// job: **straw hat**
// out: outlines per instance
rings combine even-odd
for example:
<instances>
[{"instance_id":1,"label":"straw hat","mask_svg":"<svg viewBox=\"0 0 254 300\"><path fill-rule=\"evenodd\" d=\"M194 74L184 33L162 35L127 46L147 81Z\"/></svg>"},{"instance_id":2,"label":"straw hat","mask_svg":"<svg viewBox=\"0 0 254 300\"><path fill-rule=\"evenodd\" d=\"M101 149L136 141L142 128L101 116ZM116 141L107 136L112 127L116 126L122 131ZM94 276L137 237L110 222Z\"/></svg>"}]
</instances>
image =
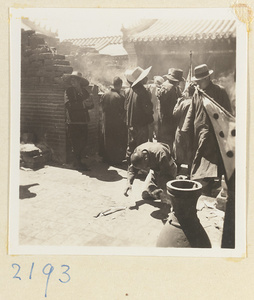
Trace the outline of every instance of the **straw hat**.
<instances>
[{"instance_id":1,"label":"straw hat","mask_svg":"<svg viewBox=\"0 0 254 300\"><path fill-rule=\"evenodd\" d=\"M151 65L149 68L145 69L145 70L140 67L136 67L135 69L131 70L126 70L125 75L126 79L130 82L132 83L131 87L135 86L138 83L144 79L149 73L152 67Z\"/></svg>"},{"instance_id":2,"label":"straw hat","mask_svg":"<svg viewBox=\"0 0 254 300\"><path fill-rule=\"evenodd\" d=\"M205 78L209 76L213 73L213 70L209 70L207 65L205 64L201 64L203 65L198 65L200 66L195 67L194 72L194 76L192 78L193 81L197 81Z\"/></svg>"}]
</instances>

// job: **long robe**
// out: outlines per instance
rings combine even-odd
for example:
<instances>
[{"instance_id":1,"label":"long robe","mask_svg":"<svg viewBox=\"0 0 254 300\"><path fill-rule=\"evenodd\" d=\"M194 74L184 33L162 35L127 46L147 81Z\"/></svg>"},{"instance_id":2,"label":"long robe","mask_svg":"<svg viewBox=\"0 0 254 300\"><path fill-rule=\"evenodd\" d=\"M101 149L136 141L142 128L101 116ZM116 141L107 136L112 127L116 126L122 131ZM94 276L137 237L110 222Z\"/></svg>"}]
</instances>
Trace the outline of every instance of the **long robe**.
<instances>
[{"instance_id":1,"label":"long robe","mask_svg":"<svg viewBox=\"0 0 254 300\"><path fill-rule=\"evenodd\" d=\"M153 122L153 105L151 101L151 92L144 87L141 83L139 83L132 88L131 88L126 91L125 107L127 115L126 116L126 122L128 129L128 141L126 153L126 158L129 163L130 157L136 147L141 144L148 141L149 136L149 130L148 126Z\"/></svg>"},{"instance_id":2,"label":"long robe","mask_svg":"<svg viewBox=\"0 0 254 300\"><path fill-rule=\"evenodd\" d=\"M177 99L181 96L181 92L178 86L175 86L168 81L165 81L157 92L157 96L159 100L160 104L159 120L158 141L168 144L170 147L171 151L173 151L173 144L175 136L176 126L173 116L173 109L177 102Z\"/></svg>"},{"instance_id":3,"label":"long robe","mask_svg":"<svg viewBox=\"0 0 254 300\"><path fill-rule=\"evenodd\" d=\"M194 95L185 119L182 129L182 131L189 135L192 142L194 157L191 170L191 179L195 180L207 178L217 178L222 174L223 166L220 153L217 142L211 122L207 114L203 105L202 98L197 91Z\"/></svg>"},{"instance_id":4,"label":"long robe","mask_svg":"<svg viewBox=\"0 0 254 300\"><path fill-rule=\"evenodd\" d=\"M126 126L124 121L125 117L124 102L125 101L124 96L119 93L116 90L112 89L110 91L103 95L101 100L102 114L102 124L104 159L108 162L114 164L121 163L125 156L126 149L127 145L127 131Z\"/></svg>"},{"instance_id":5,"label":"long robe","mask_svg":"<svg viewBox=\"0 0 254 300\"><path fill-rule=\"evenodd\" d=\"M73 87L69 87L65 92L65 97L64 97L66 112L66 121L68 128L68 135L70 139L73 153L77 164L81 164L83 158L86 154L86 150L88 135L88 124L90 120L89 114L88 110L94 107L93 101L88 92L85 88L82 88L81 92L79 92Z\"/></svg>"},{"instance_id":6,"label":"long robe","mask_svg":"<svg viewBox=\"0 0 254 300\"><path fill-rule=\"evenodd\" d=\"M192 147L191 140L189 135L182 131L182 129L188 110L191 103L191 99L183 99L179 100L174 109L173 113L174 119L177 125L177 130L176 128L174 147L173 145L174 151L174 157L178 165L184 164L191 165L192 159Z\"/></svg>"}]
</instances>

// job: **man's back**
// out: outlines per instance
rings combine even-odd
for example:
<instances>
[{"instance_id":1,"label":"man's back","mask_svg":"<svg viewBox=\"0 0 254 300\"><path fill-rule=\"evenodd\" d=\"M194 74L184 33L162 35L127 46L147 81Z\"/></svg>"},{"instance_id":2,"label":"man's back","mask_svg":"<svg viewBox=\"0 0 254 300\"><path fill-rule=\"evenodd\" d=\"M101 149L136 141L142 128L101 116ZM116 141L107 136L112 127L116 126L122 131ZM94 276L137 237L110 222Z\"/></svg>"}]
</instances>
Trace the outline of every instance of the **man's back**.
<instances>
[{"instance_id":1,"label":"man's back","mask_svg":"<svg viewBox=\"0 0 254 300\"><path fill-rule=\"evenodd\" d=\"M131 88L127 90L125 103L125 107L127 111L127 125L130 126L143 125L147 125L153 122L153 106L151 100L151 95L150 91L146 90L143 85L139 85L134 88Z\"/></svg>"},{"instance_id":2,"label":"man's back","mask_svg":"<svg viewBox=\"0 0 254 300\"><path fill-rule=\"evenodd\" d=\"M216 84L214 84L211 80L209 84L204 90L205 92L206 93L212 98L220 105L224 108L229 112L231 113L232 112L231 105L229 98L225 89L222 87Z\"/></svg>"},{"instance_id":3,"label":"man's back","mask_svg":"<svg viewBox=\"0 0 254 300\"><path fill-rule=\"evenodd\" d=\"M102 99L101 100L102 109L105 114L105 117L110 121L114 123L118 121L119 119L123 121L124 113L124 97L114 89L111 89L110 91L103 95Z\"/></svg>"},{"instance_id":4,"label":"man's back","mask_svg":"<svg viewBox=\"0 0 254 300\"><path fill-rule=\"evenodd\" d=\"M176 87L168 81L165 81L160 88L157 93L157 96L160 102L160 116L163 121L163 119L167 119L169 120L172 116L173 110L176 103L178 97Z\"/></svg>"},{"instance_id":5,"label":"man's back","mask_svg":"<svg viewBox=\"0 0 254 300\"><path fill-rule=\"evenodd\" d=\"M137 147L137 151L147 151L149 154L150 168L154 170L155 171L161 171L165 164L165 167L169 162L171 165L172 161L172 157L169 146L167 144L161 143L160 143L147 142L142 144Z\"/></svg>"}]
</instances>

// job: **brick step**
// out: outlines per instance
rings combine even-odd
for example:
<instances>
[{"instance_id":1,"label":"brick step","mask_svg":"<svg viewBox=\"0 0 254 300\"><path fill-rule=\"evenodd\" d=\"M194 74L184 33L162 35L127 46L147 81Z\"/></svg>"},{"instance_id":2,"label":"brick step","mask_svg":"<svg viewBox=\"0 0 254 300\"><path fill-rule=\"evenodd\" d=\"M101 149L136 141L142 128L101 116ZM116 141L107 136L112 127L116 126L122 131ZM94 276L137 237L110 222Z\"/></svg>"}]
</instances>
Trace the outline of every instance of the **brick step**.
<instances>
[{"instance_id":1,"label":"brick step","mask_svg":"<svg viewBox=\"0 0 254 300\"><path fill-rule=\"evenodd\" d=\"M56 59L60 60L64 60L65 59L65 55L56 54L55 56L54 54L54 59L55 59L58 60Z\"/></svg>"},{"instance_id":2,"label":"brick step","mask_svg":"<svg viewBox=\"0 0 254 300\"><path fill-rule=\"evenodd\" d=\"M54 64L58 66L61 65L59 66L64 65L65 65L69 66L70 64L70 62L66 60L64 60L54 59Z\"/></svg>"}]
</instances>

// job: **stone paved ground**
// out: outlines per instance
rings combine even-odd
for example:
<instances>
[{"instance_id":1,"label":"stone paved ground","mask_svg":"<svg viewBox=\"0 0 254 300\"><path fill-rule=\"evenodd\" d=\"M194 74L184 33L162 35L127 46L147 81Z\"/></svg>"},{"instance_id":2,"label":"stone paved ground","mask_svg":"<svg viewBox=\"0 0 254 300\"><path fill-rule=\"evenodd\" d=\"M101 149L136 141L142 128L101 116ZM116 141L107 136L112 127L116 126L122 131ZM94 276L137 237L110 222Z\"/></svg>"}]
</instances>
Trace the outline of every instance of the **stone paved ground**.
<instances>
[{"instance_id":1,"label":"stone paved ground","mask_svg":"<svg viewBox=\"0 0 254 300\"><path fill-rule=\"evenodd\" d=\"M52 166L46 166L42 169L36 171L28 170L20 170L20 204L19 241L20 245L83 246L117 246L126 247L130 246L155 247L158 236L163 226L163 221L166 215L161 209L161 203L157 201L153 202L144 202L140 196L143 182L139 179L135 180L132 193L129 197L124 197L123 192L126 182L126 170L109 166L101 162L99 158L93 157L88 160L92 170L88 172L81 173L67 168ZM222 211L207 207L214 203L214 198L201 196L198 202L198 215L211 240L213 247L219 247L221 239L224 213ZM99 213L113 207L126 207L125 209L108 215L95 218Z\"/></svg>"}]
</instances>

